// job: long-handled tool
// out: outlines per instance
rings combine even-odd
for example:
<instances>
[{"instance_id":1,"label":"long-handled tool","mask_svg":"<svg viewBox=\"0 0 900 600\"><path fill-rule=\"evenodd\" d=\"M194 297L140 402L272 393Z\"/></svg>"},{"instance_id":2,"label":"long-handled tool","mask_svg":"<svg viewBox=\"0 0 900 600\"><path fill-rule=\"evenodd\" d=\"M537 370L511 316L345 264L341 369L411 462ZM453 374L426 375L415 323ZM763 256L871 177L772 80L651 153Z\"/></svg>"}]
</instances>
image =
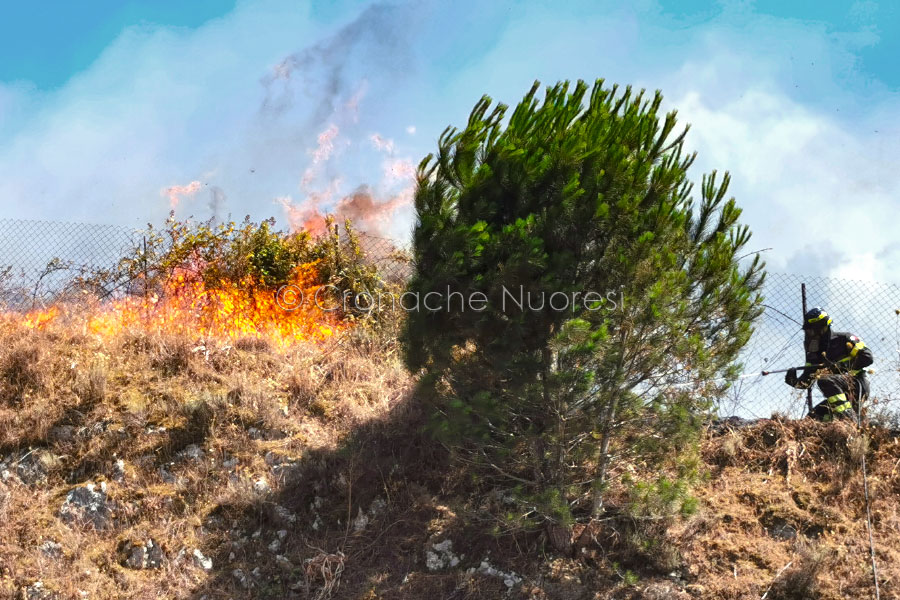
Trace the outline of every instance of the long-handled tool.
<instances>
[{"instance_id":1,"label":"long-handled tool","mask_svg":"<svg viewBox=\"0 0 900 600\"><path fill-rule=\"evenodd\" d=\"M766 376L770 374L779 373L784 373L790 371L797 370L801 370L809 368L813 368L815 369L827 367L830 365L805 365L803 366L793 367L789 368L774 370L769 371L765 370L761 372L761 376ZM863 369L866 373L871 374L875 373L875 369Z\"/></svg>"},{"instance_id":2,"label":"long-handled tool","mask_svg":"<svg viewBox=\"0 0 900 600\"><path fill-rule=\"evenodd\" d=\"M784 373L789 371L800 370L810 368L821 368L826 365L803 365L805 366L792 367L783 369L773 370L768 371L764 369L761 373L762 376L766 376L770 374L779 373Z\"/></svg>"}]
</instances>

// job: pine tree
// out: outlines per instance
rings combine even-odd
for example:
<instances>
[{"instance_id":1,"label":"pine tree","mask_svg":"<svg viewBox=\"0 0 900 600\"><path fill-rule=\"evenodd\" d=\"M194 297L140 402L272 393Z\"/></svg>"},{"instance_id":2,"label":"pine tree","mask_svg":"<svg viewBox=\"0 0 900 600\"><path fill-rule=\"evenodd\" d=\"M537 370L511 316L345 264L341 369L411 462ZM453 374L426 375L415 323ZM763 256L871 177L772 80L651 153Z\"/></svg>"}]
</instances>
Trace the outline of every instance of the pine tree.
<instances>
[{"instance_id":1,"label":"pine tree","mask_svg":"<svg viewBox=\"0 0 900 600\"><path fill-rule=\"evenodd\" d=\"M413 246L415 272L407 291L431 302L409 313L404 336L407 364L421 374L419 395L430 407L434 433L460 451L459 456L515 487L554 522L565 524L572 519L572 509L599 512L614 455L624 460L637 453L671 463L673 448L690 448L712 399L725 390L714 381L735 376L734 361L760 312L763 265L756 256L748 265L738 262L751 235L733 198L726 199L729 176L704 175L699 202L694 201L687 171L696 157L683 149L687 128L676 134L676 112L660 116L662 96L605 87L601 79L595 85L560 83L547 89L542 104L537 101L537 81L506 121L507 107L485 96L476 104L464 129L447 128L440 138L436 156L428 155L419 166Z\"/></svg>"}]
</instances>

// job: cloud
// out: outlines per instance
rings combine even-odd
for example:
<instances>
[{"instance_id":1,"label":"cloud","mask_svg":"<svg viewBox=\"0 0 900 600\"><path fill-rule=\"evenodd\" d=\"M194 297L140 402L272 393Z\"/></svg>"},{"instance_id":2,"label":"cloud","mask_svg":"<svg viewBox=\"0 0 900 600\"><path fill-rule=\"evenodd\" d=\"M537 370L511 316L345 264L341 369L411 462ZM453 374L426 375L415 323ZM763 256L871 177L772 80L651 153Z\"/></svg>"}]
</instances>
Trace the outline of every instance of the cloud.
<instances>
[{"instance_id":1,"label":"cloud","mask_svg":"<svg viewBox=\"0 0 900 600\"><path fill-rule=\"evenodd\" d=\"M702 172L729 170L733 176L731 190L744 210L743 220L754 232L750 250L773 248L764 255L773 271L800 265L816 270L810 274L900 281L900 264L882 258L896 237L890 220L900 186L900 171L891 166L900 149L900 105L897 95L857 71L857 52L878 40L869 28L832 32L822 24L772 18L731 3L701 24L676 23L651 2L638 7L612 6L602 14L577 15L577 11L530 5L481 60L460 72L448 86L487 92L499 101L515 104L536 77L547 85L561 79L604 77L610 83L663 91L668 109L677 109L680 123L692 125L686 145L699 153L691 175L698 185ZM537 38L541 40L540 51L527 52Z\"/></svg>"},{"instance_id":2,"label":"cloud","mask_svg":"<svg viewBox=\"0 0 900 600\"><path fill-rule=\"evenodd\" d=\"M662 90L683 123L692 123L687 145L699 153L693 176L714 168L733 172L732 189L754 234L751 250L772 247L765 254L771 269L811 269L810 275L841 275L900 281L892 209L900 184L900 172L894 165L900 138L900 103L895 92L858 72L858 53L879 39L865 19L865 2L855 9L860 18L839 32L815 22L775 19L733 2L709 12L705 21L679 21L650 0L634 3L576 2L564 5L419 2L393 5L376 4L327 19L289 0L245 0L231 13L193 30L143 26L126 29L92 66L55 92L40 93L25 84L0 84L0 193L7 217L95 220L132 224L162 220L170 207L158 191L179 182L198 182L211 191L207 202L184 203L200 217L231 214L265 219L275 211L293 224L299 216L364 206L363 197L395 209L377 225L397 235L408 235L413 210L394 198L410 198L413 168L447 125L464 126L470 109L483 93L510 104L517 103L536 77L548 85L562 79L606 77L607 81ZM479 20L466 18L478 7Z\"/></svg>"},{"instance_id":3,"label":"cloud","mask_svg":"<svg viewBox=\"0 0 900 600\"><path fill-rule=\"evenodd\" d=\"M681 117L692 124L689 144L699 152L697 167L706 171L716 168L727 169L734 175L731 191L745 210L743 221L752 225L754 249L772 247L765 255L773 270L793 270L805 274L869 280L900 281L900 264L879 258L897 239L889 224L894 212L896 191L900 189L900 172L890 167L891 157L900 151L900 142L882 142L863 118L847 123L822 110L800 104L772 85L759 82L744 88L742 95L714 106L702 94L704 80L693 80L691 88L676 95L670 102L679 108ZM716 68L725 69L728 65L709 62L711 82L716 79Z\"/></svg>"},{"instance_id":4,"label":"cloud","mask_svg":"<svg viewBox=\"0 0 900 600\"><path fill-rule=\"evenodd\" d=\"M178 182L193 182L210 189L208 202L189 205L195 217L233 214L264 218L272 216L274 199L296 193L306 167L327 161L337 150L338 132L347 143L361 142L386 110L379 102L365 102L370 93L386 98L401 92L415 69L408 64L411 8L375 5L357 14L346 14L331 23L316 19L297 3L282 0L252 0L240 2L234 12L194 29L142 26L127 28L89 68L55 91L41 94L26 84L0 84L0 193L7 217L111 222L132 225L163 221L172 201L160 199L159 190ZM352 189L370 181L368 164L351 150L346 153L347 165L334 166ZM339 175L324 169L315 175L325 183Z\"/></svg>"}]
</instances>

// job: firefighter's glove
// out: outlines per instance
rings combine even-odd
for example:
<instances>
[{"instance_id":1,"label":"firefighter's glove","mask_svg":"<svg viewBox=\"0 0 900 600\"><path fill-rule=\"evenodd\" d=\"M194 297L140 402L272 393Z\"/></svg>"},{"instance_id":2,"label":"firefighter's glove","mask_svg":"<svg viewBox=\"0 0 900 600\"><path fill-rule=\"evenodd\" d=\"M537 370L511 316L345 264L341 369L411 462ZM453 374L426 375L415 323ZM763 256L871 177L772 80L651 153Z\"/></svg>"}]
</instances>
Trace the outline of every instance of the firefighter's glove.
<instances>
[{"instance_id":1,"label":"firefighter's glove","mask_svg":"<svg viewBox=\"0 0 900 600\"><path fill-rule=\"evenodd\" d=\"M838 373L842 371L842 364L828 359L823 352L820 359L820 362L822 366L821 370L825 371L828 373Z\"/></svg>"},{"instance_id":2,"label":"firefighter's glove","mask_svg":"<svg viewBox=\"0 0 900 600\"><path fill-rule=\"evenodd\" d=\"M796 370L789 370L785 372L785 377L784 379L785 383L793 387L798 387L798 380Z\"/></svg>"}]
</instances>

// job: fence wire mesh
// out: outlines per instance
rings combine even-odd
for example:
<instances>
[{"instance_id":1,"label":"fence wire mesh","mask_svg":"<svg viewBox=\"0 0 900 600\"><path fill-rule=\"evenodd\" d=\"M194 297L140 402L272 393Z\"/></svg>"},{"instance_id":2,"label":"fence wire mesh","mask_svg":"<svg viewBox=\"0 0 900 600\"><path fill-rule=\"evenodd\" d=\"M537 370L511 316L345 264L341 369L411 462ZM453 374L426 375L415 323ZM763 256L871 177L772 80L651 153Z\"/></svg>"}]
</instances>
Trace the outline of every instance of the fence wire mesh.
<instances>
[{"instance_id":1,"label":"fence wire mesh","mask_svg":"<svg viewBox=\"0 0 900 600\"><path fill-rule=\"evenodd\" d=\"M900 407L900 302L900 286L870 281L805 277L799 275L769 272L763 290L765 310L755 327L755 332L740 357L745 373L734 385L719 406L720 415L734 415L747 418L768 417L777 412L795 418L805 415L807 410L806 392L795 390L785 384L783 372L761 377L761 371L785 368L804 364L801 285L806 284L807 307L823 307L833 319L832 330L852 333L860 337L872 351L874 358L870 378L871 391L869 415L895 413ZM818 390L813 390L813 403L822 399Z\"/></svg>"},{"instance_id":2,"label":"fence wire mesh","mask_svg":"<svg viewBox=\"0 0 900 600\"><path fill-rule=\"evenodd\" d=\"M718 405L720 416L767 417L779 412L795 419L807 411L805 393L784 385L782 373L761 377L760 372L804 364L803 352L801 284L806 283L808 307L824 307L834 320L835 331L848 331L860 337L872 350L875 360L871 377L871 413L898 416L900 410L900 286L877 282L805 277L799 275L769 272L763 291L765 307L751 340L739 356L745 374L738 379ZM118 226L0 219L0 309L29 310L53 302L70 291L68 287L76 277L114 268L122 257L133 253L144 240L143 231ZM377 266L384 280L400 284L407 280L413 270L404 245L393 240L360 233L359 244L366 261Z\"/></svg>"},{"instance_id":3,"label":"fence wire mesh","mask_svg":"<svg viewBox=\"0 0 900 600\"><path fill-rule=\"evenodd\" d=\"M115 267L120 258L126 255L141 240L140 231L109 225L0 219L0 307L22 310L40 307L56 298L78 274L94 272Z\"/></svg>"},{"instance_id":4,"label":"fence wire mesh","mask_svg":"<svg viewBox=\"0 0 900 600\"><path fill-rule=\"evenodd\" d=\"M144 242L146 231L118 226L60 222L0 219L0 309L30 310L44 307L80 291L73 283L104 271L114 270L123 257L134 255ZM390 239L359 233L358 241L365 260L378 268L381 275L387 282L400 283L405 282L411 272L409 258L402 245ZM131 288L124 286L117 290L128 293Z\"/></svg>"}]
</instances>

